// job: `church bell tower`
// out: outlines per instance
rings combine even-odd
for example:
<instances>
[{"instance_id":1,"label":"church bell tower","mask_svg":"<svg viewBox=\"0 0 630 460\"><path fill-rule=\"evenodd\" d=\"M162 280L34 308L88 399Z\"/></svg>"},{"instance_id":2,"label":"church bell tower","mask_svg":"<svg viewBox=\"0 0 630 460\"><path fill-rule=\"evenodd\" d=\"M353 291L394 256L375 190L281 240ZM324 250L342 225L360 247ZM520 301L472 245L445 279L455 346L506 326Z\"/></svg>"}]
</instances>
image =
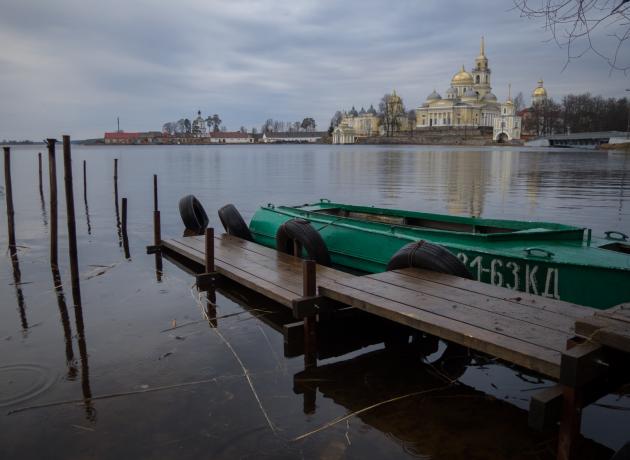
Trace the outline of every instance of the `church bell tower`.
<instances>
[{"instance_id":1,"label":"church bell tower","mask_svg":"<svg viewBox=\"0 0 630 460\"><path fill-rule=\"evenodd\" d=\"M484 38L482 35L480 46L480 53L475 60L475 65L471 73L472 73L474 81L474 90L482 97L491 92L491 71L488 65L488 60L485 54L485 49Z\"/></svg>"}]
</instances>

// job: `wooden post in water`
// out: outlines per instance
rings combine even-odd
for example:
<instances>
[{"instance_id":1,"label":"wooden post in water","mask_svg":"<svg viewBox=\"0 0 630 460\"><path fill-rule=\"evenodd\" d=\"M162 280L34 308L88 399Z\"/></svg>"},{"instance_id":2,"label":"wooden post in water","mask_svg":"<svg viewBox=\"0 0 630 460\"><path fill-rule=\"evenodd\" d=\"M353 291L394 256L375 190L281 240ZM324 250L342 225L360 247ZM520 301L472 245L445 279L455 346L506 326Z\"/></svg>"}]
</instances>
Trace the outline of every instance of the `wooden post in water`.
<instances>
[{"instance_id":1,"label":"wooden post in water","mask_svg":"<svg viewBox=\"0 0 630 460\"><path fill-rule=\"evenodd\" d=\"M154 245L158 247L161 243L160 212L161 211L158 210L154 211Z\"/></svg>"},{"instance_id":2,"label":"wooden post in water","mask_svg":"<svg viewBox=\"0 0 630 460\"><path fill-rule=\"evenodd\" d=\"M215 271L214 264L214 228L208 227L205 231L205 272L210 273Z\"/></svg>"},{"instance_id":3,"label":"wooden post in water","mask_svg":"<svg viewBox=\"0 0 630 460\"><path fill-rule=\"evenodd\" d=\"M8 233L10 255L13 257L16 252L15 224L14 221L14 211L12 195L11 165L10 160L10 147L4 146L4 165L5 187L5 192L7 213Z\"/></svg>"},{"instance_id":4,"label":"wooden post in water","mask_svg":"<svg viewBox=\"0 0 630 460\"><path fill-rule=\"evenodd\" d=\"M76 226L73 191L73 182L71 156L70 136L64 134L63 139L64 171L64 177L67 215L68 237L72 290L75 308L80 308L81 302L79 279L78 259L76 235ZM82 318L82 314L80 317L81 324L79 324L79 317L77 317L77 329L83 329Z\"/></svg>"},{"instance_id":5,"label":"wooden post in water","mask_svg":"<svg viewBox=\"0 0 630 460\"><path fill-rule=\"evenodd\" d=\"M86 175L86 160L83 160L83 188L84 200L87 204L87 194Z\"/></svg>"},{"instance_id":6,"label":"wooden post in water","mask_svg":"<svg viewBox=\"0 0 630 460\"><path fill-rule=\"evenodd\" d=\"M155 173L153 176L153 189L154 207L154 211L158 211L158 187L157 176Z\"/></svg>"},{"instance_id":7,"label":"wooden post in water","mask_svg":"<svg viewBox=\"0 0 630 460\"><path fill-rule=\"evenodd\" d=\"M39 188L40 196L43 196L43 192L42 173L42 156L41 152L38 152L38 170Z\"/></svg>"},{"instance_id":8,"label":"wooden post in water","mask_svg":"<svg viewBox=\"0 0 630 460\"><path fill-rule=\"evenodd\" d=\"M215 272L214 255L214 229L210 227L205 229L205 273L208 274ZM217 314L216 309L216 293L214 283L207 287L206 297L207 295L206 312L209 319L210 317L210 326L216 328L218 324L216 318Z\"/></svg>"},{"instance_id":9,"label":"wooden post in water","mask_svg":"<svg viewBox=\"0 0 630 460\"><path fill-rule=\"evenodd\" d=\"M123 234L127 234L127 198L123 196L122 201L122 230Z\"/></svg>"},{"instance_id":10,"label":"wooden post in water","mask_svg":"<svg viewBox=\"0 0 630 460\"><path fill-rule=\"evenodd\" d=\"M118 176L118 160L116 157L114 160L114 185L115 205L116 223L117 231L119 239L119 246L122 246L122 233L121 226L119 205L118 192L118 182L117 184Z\"/></svg>"},{"instance_id":11,"label":"wooden post in water","mask_svg":"<svg viewBox=\"0 0 630 460\"><path fill-rule=\"evenodd\" d=\"M57 267L58 265L58 253L57 246L58 242L57 215L57 190L56 167L56 158L55 145L58 140L50 138L47 141L48 154L49 176L50 200L50 261L52 266Z\"/></svg>"}]
</instances>

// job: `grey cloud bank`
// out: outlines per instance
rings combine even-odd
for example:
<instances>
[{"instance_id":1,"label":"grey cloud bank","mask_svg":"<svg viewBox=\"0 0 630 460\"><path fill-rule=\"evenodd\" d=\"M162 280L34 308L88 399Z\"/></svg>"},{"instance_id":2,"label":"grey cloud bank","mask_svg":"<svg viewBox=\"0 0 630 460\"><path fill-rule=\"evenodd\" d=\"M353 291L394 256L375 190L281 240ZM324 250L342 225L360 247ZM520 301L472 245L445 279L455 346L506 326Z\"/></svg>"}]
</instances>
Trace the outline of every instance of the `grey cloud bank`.
<instances>
[{"instance_id":1,"label":"grey cloud bank","mask_svg":"<svg viewBox=\"0 0 630 460\"><path fill-rule=\"evenodd\" d=\"M604 61L589 53L564 69L567 51L550 42L542 29L543 23L521 19L509 1L460 2L416 1L281 2L263 1L98 2L62 0L53 2L1 1L0 6L0 138L36 139L68 133L75 138L100 137L105 130L114 130L117 115L127 131L158 129L167 121L191 115L199 108L206 114L219 113L229 129L258 126L267 118L295 120L313 116L321 128L326 128L334 110L378 103L381 96L395 88L409 108L418 106L433 89L443 92L462 63L469 67L478 52L479 36L484 35L493 75L493 90L500 99L507 95L507 84L528 96L541 76L552 97L558 99L569 92L587 92L620 98L629 84L627 76L617 71L610 76Z\"/></svg>"}]
</instances>

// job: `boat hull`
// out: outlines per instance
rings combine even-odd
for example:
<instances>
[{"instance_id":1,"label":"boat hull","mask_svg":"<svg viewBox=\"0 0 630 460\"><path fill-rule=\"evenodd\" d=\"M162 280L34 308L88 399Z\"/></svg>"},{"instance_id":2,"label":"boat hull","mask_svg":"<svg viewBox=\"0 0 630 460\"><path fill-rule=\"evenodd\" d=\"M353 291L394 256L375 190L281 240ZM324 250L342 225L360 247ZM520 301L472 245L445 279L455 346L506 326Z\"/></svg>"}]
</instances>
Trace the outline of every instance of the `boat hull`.
<instances>
[{"instance_id":1,"label":"boat hull","mask_svg":"<svg viewBox=\"0 0 630 460\"><path fill-rule=\"evenodd\" d=\"M297 217L307 219L320 233L328 248L334 265L368 273L384 272L391 257L405 244L423 239L444 246L459 258L469 270L474 280L514 290L517 298L520 291L598 308L604 309L630 300L630 265L627 269L611 268L587 263L586 252L601 250L583 245L581 240L556 235L553 242L543 240L535 233L524 237L477 242L465 235L453 235L449 232L433 232L427 236L427 231L375 222L362 222L351 219L337 219L333 216L323 215L298 208L286 208L263 207L258 210L251 221L250 228L255 241L266 246L275 248L275 235L278 228L287 220ZM568 255L575 260L571 263L567 261Z\"/></svg>"}]
</instances>

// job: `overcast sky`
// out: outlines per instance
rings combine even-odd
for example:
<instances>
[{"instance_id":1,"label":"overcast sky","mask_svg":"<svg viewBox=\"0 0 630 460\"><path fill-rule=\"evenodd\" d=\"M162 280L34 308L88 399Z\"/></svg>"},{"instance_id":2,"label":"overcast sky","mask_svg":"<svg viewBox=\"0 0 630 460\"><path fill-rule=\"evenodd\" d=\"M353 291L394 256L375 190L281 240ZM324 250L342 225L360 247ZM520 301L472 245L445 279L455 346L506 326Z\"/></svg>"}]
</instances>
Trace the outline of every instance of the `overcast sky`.
<instances>
[{"instance_id":1,"label":"overcast sky","mask_svg":"<svg viewBox=\"0 0 630 460\"><path fill-rule=\"evenodd\" d=\"M102 137L104 131L115 131L117 115L125 131L160 130L164 122L193 117L199 108L205 116L218 113L229 130L260 125L267 118L294 121L311 115L323 130L337 109L376 105L383 94L396 88L408 108L417 107L434 88L443 95L453 74L464 64L469 69L478 53L480 36L485 34L494 94L505 99L510 81L515 95L521 90L528 99L540 76L554 99L575 91L620 97L629 86L628 77L618 71L611 76L605 62L589 53L563 70L567 52L548 40L541 23L521 18L510 0L459 1L397 0L240 1L180 0L168 3L144 0L119 1L63 0L0 0L0 139L40 139L68 134L75 138Z\"/></svg>"}]
</instances>

